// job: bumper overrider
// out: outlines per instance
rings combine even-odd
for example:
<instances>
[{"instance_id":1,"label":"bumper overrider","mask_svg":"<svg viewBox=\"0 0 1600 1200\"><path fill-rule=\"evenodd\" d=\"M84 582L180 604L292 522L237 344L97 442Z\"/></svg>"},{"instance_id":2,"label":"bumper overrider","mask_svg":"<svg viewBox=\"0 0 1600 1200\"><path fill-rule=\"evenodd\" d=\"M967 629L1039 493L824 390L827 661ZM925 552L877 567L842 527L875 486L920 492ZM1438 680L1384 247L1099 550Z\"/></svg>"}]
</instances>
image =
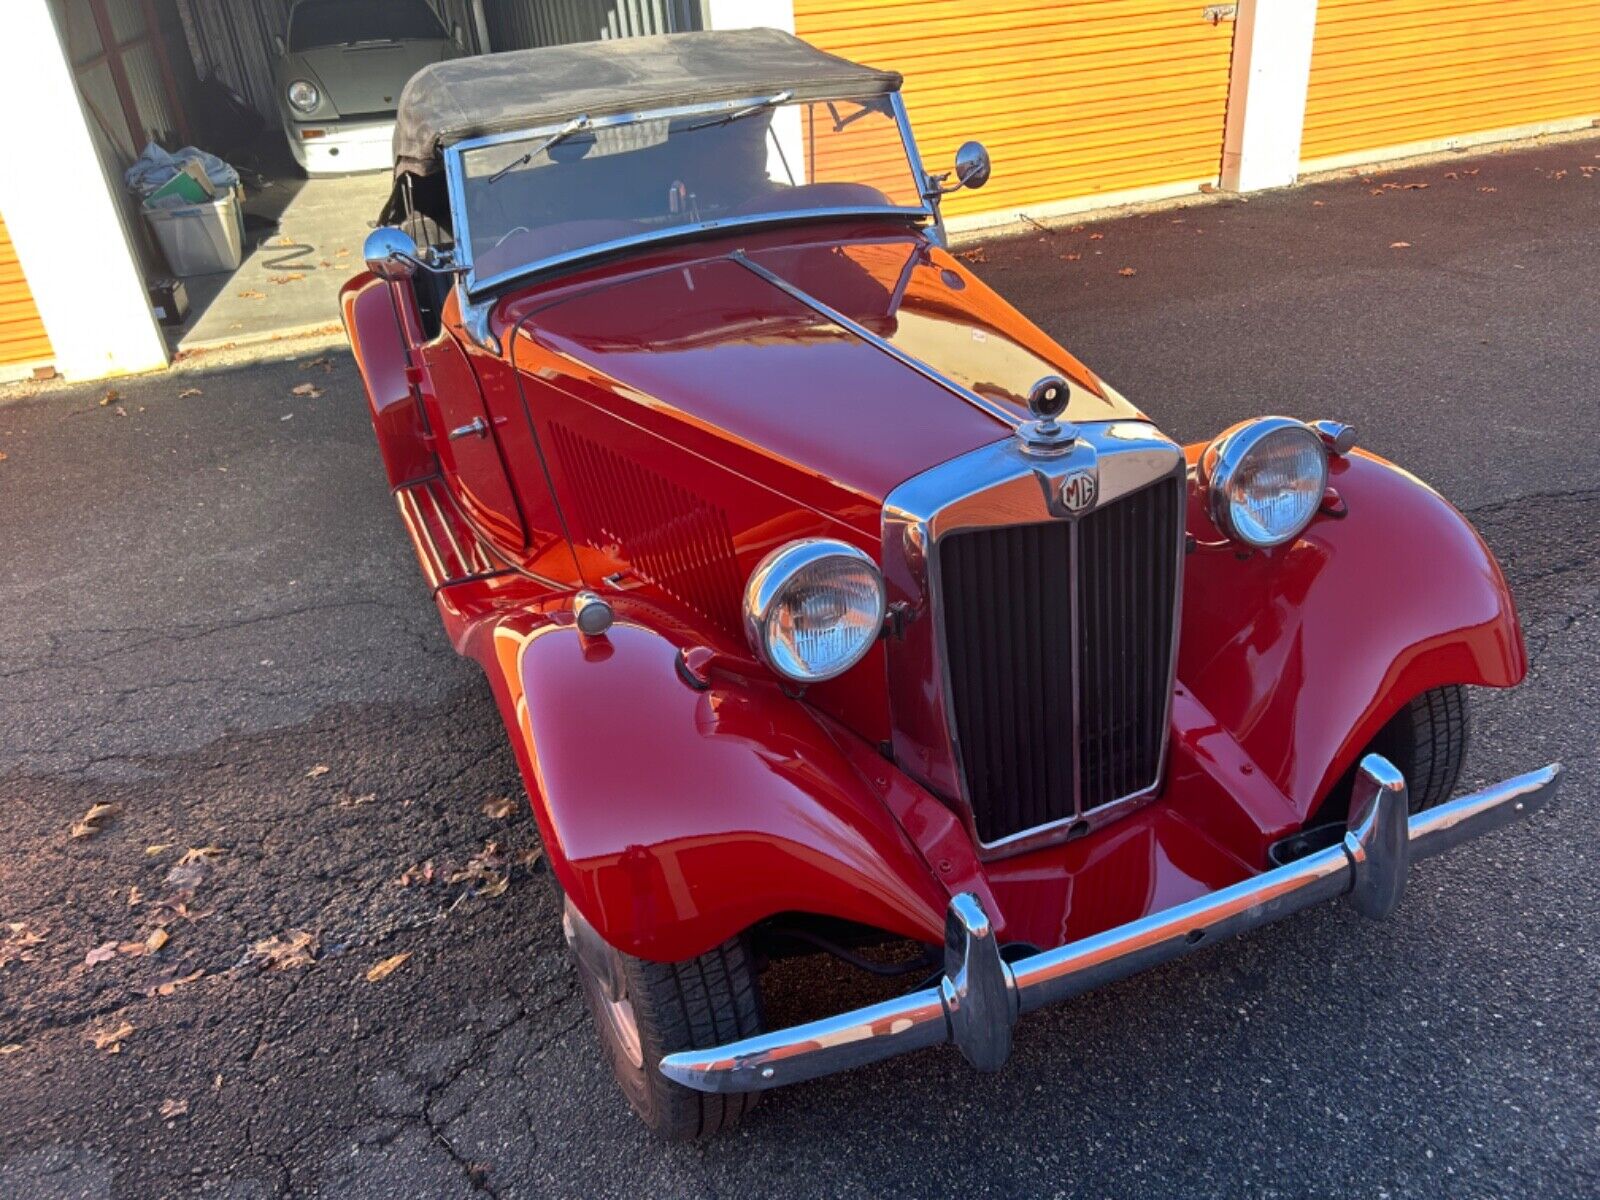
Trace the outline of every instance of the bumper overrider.
<instances>
[{"instance_id":1,"label":"bumper overrider","mask_svg":"<svg viewBox=\"0 0 1600 1200\"><path fill-rule=\"evenodd\" d=\"M1012 1027L1020 1016L1173 959L1212 942L1256 928L1326 900L1346 894L1363 916L1387 918L1401 899L1411 861L1440 853L1542 808L1557 791L1562 768L1556 763L1408 817L1408 791L1401 773L1383 756L1368 755L1361 762L1343 841L1232 886L1061 947L1007 963L1002 958L992 924L975 895L966 892L951 899L946 918L944 975L938 985L889 1001L714 1048L675 1053L660 1060L661 1073L684 1086L712 1093L753 1092L807 1080L951 1041L976 1068L996 1071L1010 1055Z\"/></svg>"}]
</instances>

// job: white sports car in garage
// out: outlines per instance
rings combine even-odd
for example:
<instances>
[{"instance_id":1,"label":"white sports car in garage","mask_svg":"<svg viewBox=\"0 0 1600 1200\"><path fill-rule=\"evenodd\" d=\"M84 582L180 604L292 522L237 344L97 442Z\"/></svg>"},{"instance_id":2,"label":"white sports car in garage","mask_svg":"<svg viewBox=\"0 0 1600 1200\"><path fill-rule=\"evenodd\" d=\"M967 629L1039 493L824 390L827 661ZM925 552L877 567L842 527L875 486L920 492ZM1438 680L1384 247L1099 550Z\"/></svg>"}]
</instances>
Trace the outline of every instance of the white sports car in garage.
<instances>
[{"instance_id":1,"label":"white sports car in garage","mask_svg":"<svg viewBox=\"0 0 1600 1200\"><path fill-rule=\"evenodd\" d=\"M276 39L275 88L287 140L295 159L309 175L389 169L395 110L404 85L416 71L429 64L465 54L459 29L448 33L426 0L298 0L289 16L286 38Z\"/></svg>"}]
</instances>

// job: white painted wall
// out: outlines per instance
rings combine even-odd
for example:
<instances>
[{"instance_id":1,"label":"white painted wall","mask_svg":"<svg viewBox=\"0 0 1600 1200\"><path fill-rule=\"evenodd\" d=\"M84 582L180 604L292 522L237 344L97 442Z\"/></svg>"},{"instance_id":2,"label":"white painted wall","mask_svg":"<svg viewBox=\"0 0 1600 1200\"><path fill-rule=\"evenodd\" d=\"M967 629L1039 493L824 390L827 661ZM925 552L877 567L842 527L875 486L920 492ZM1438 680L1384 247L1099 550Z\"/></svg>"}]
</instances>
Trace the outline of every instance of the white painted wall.
<instances>
[{"instance_id":1,"label":"white painted wall","mask_svg":"<svg viewBox=\"0 0 1600 1200\"><path fill-rule=\"evenodd\" d=\"M0 170L0 208L54 350L57 370L68 378L84 379L164 368L168 360L165 340L153 314L120 207L103 174L87 120L47 0L17 0L7 5L5 38L0 40L0 112L6 113L6 166Z\"/></svg>"},{"instance_id":2,"label":"white painted wall","mask_svg":"<svg viewBox=\"0 0 1600 1200\"><path fill-rule=\"evenodd\" d=\"M1222 188L1234 191L1250 191L1293 184L1297 177L1318 0L1240 0L1237 11L1221 177Z\"/></svg>"},{"instance_id":3,"label":"white painted wall","mask_svg":"<svg viewBox=\"0 0 1600 1200\"><path fill-rule=\"evenodd\" d=\"M795 29L793 0L707 0L707 28L719 30L743 28L774 28L793 34ZM773 140L769 140L768 172L771 179L788 182L788 172L796 174L795 183L804 183L805 163L801 113L797 107L775 112L772 127Z\"/></svg>"}]
</instances>

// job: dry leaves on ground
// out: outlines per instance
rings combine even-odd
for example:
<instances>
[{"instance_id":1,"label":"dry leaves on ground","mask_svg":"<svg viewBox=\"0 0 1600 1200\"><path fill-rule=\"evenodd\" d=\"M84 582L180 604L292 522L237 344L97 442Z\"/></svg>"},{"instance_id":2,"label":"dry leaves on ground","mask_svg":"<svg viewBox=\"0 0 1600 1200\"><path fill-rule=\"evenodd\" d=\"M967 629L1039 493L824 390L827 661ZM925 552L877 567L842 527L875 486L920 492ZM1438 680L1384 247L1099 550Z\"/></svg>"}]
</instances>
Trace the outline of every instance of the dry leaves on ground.
<instances>
[{"instance_id":1,"label":"dry leaves on ground","mask_svg":"<svg viewBox=\"0 0 1600 1200\"><path fill-rule=\"evenodd\" d=\"M178 988L196 981L204 976L204 970L197 970L189 974L179 977L173 977L162 980L144 990L145 996L158 997L164 997L172 995Z\"/></svg>"},{"instance_id":2,"label":"dry leaves on ground","mask_svg":"<svg viewBox=\"0 0 1600 1200\"><path fill-rule=\"evenodd\" d=\"M294 282L303 280L305 277L303 273L296 272L292 272L287 274L279 276L274 276L269 279L272 284L280 286Z\"/></svg>"},{"instance_id":3,"label":"dry leaves on ground","mask_svg":"<svg viewBox=\"0 0 1600 1200\"><path fill-rule=\"evenodd\" d=\"M46 940L42 934L29 928L25 922L11 922L7 924L7 936L0 944L0 968L4 968L12 962L31 963L36 961L36 955L33 948Z\"/></svg>"},{"instance_id":4,"label":"dry leaves on ground","mask_svg":"<svg viewBox=\"0 0 1600 1200\"><path fill-rule=\"evenodd\" d=\"M987 262L986 253L983 247L975 247L962 252L958 256L967 262L978 263Z\"/></svg>"},{"instance_id":5,"label":"dry leaves on ground","mask_svg":"<svg viewBox=\"0 0 1600 1200\"><path fill-rule=\"evenodd\" d=\"M174 843L161 843L149 845L144 849L147 856L155 856L173 847Z\"/></svg>"},{"instance_id":6,"label":"dry leaves on ground","mask_svg":"<svg viewBox=\"0 0 1600 1200\"><path fill-rule=\"evenodd\" d=\"M180 390L177 398L181 400L203 395L202 389L195 387L190 387Z\"/></svg>"},{"instance_id":7,"label":"dry leaves on ground","mask_svg":"<svg viewBox=\"0 0 1600 1200\"><path fill-rule=\"evenodd\" d=\"M115 389L108 389L102 396L98 402L100 407L107 407L120 399L120 393Z\"/></svg>"},{"instance_id":8,"label":"dry leaves on ground","mask_svg":"<svg viewBox=\"0 0 1600 1200\"><path fill-rule=\"evenodd\" d=\"M115 940L105 942L88 952L85 957L84 962L86 966L94 966L115 958L117 952L118 944Z\"/></svg>"},{"instance_id":9,"label":"dry leaves on ground","mask_svg":"<svg viewBox=\"0 0 1600 1200\"><path fill-rule=\"evenodd\" d=\"M316 764L305 773L305 778L312 779L318 778L329 773L331 769L327 764Z\"/></svg>"},{"instance_id":10,"label":"dry leaves on ground","mask_svg":"<svg viewBox=\"0 0 1600 1200\"><path fill-rule=\"evenodd\" d=\"M135 1031L134 1027L131 1023L124 1021L115 1026L99 1030L90 1030L86 1035L96 1049L111 1054L120 1053L123 1041L130 1037Z\"/></svg>"},{"instance_id":11,"label":"dry leaves on ground","mask_svg":"<svg viewBox=\"0 0 1600 1200\"><path fill-rule=\"evenodd\" d=\"M519 866L530 869L540 859L540 852L536 847L507 852L497 841L491 840L462 869L451 874L446 881L448 884L469 883L475 895L492 898L502 895L508 887L512 869Z\"/></svg>"},{"instance_id":12,"label":"dry leaves on ground","mask_svg":"<svg viewBox=\"0 0 1600 1200\"><path fill-rule=\"evenodd\" d=\"M249 300L264 300L266 297L265 293L254 290L247 290L237 293L238 298Z\"/></svg>"},{"instance_id":13,"label":"dry leaves on ground","mask_svg":"<svg viewBox=\"0 0 1600 1200\"><path fill-rule=\"evenodd\" d=\"M187 1114L189 1106L186 1098L170 1098L163 1101L159 1110L160 1116L165 1119L172 1119Z\"/></svg>"},{"instance_id":14,"label":"dry leaves on ground","mask_svg":"<svg viewBox=\"0 0 1600 1200\"><path fill-rule=\"evenodd\" d=\"M251 948L249 956L261 962L271 969L287 969L311 966L316 960L317 934L300 930L293 930L256 942Z\"/></svg>"},{"instance_id":15,"label":"dry leaves on ground","mask_svg":"<svg viewBox=\"0 0 1600 1200\"><path fill-rule=\"evenodd\" d=\"M1088 240L1094 241L1103 240L1105 234L1098 232L1090 233Z\"/></svg>"},{"instance_id":16,"label":"dry leaves on ground","mask_svg":"<svg viewBox=\"0 0 1600 1200\"><path fill-rule=\"evenodd\" d=\"M89 837L101 831L99 823L115 813L117 806L107 803L96 803L89 808L82 818L71 826L70 833L71 838L78 839Z\"/></svg>"},{"instance_id":17,"label":"dry leaves on ground","mask_svg":"<svg viewBox=\"0 0 1600 1200\"><path fill-rule=\"evenodd\" d=\"M511 817L515 810L515 803L510 796L491 798L483 804L484 815L492 819L505 819Z\"/></svg>"},{"instance_id":18,"label":"dry leaves on ground","mask_svg":"<svg viewBox=\"0 0 1600 1200\"><path fill-rule=\"evenodd\" d=\"M143 900L143 894L140 888L135 886L130 887L127 899L127 907L133 907L138 906Z\"/></svg>"},{"instance_id":19,"label":"dry leaves on ground","mask_svg":"<svg viewBox=\"0 0 1600 1200\"><path fill-rule=\"evenodd\" d=\"M1124 267L1118 270L1118 275L1126 278L1135 276L1137 273L1136 269L1129 267Z\"/></svg>"},{"instance_id":20,"label":"dry leaves on ground","mask_svg":"<svg viewBox=\"0 0 1600 1200\"><path fill-rule=\"evenodd\" d=\"M1081 253L1065 253L1059 257L1065 261L1074 262L1081 260Z\"/></svg>"},{"instance_id":21,"label":"dry leaves on ground","mask_svg":"<svg viewBox=\"0 0 1600 1200\"><path fill-rule=\"evenodd\" d=\"M377 798L376 793L371 792L353 796L345 795L337 802L339 807L359 807L375 802Z\"/></svg>"},{"instance_id":22,"label":"dry leaves on ground","mask_svg":"<svg viewBox=\"0 0 1600 1200\"><path fill-rule=\"evenodd\" d=\"M324 374L331 374L334 368L331 358L325 356L312 359L299 365L301 370L312 370L320 368Z\"/></svg>"},{"instance_id":23,"label":"dry leaves on ground","mask_svg":"<svg viewBox=\"0 0 1600 1200\"><path fill-rule=\"evenodd\" d=\"M397 885L404 888L419 884L427 885L432 883L436 875L435 865L431 859L423 863L408 867L396 880Z\"/></svg>"},{"instance_id":24,"label":"dry leaves on ground","mask_svg":"<svg viewBox=\"0 0 1600 1200\"><path fill-rule=\"evenodd\" d=\"M318 398L322 393L323 390L308 382L299 384L291 389L292 394L302 397L311 398Z\"/></svg>"},{"instance_id":25,"label":"dry leaves on ground","mask_svg":"<svg viewBox=\"0 0 1600 1200\"><path fill-rule=\"evenodd\" d=\"M0 451L0 462L6 461L9 456L6 452Z\"/></svg>"},{"instance_id":26,"label":"dry leaves on ground","mask_svg":"<svg viewBox=\"0 0 1600 1200\"><path fill-rule=\"evenodd\" d=\"M1404 241L1396 241L1389 244L1391 249L1411 248L1411 243Z\"/></svg>"},{"instance_id":27,"label":"dry leaves on ground","mask_svg":"<svg viewBox=\"0 0 1600 1200\"><path fill-rule=\"evenodd\" d=\"M374 965L365 973L365 978L368 983L375 983L386 977L398 968L410 957L412 952L403 952L385 959Z\"/></svg>"},{"instance_id":28,"label":"dry leaves on ground","mask_svg":"<svg viewBox=\"0 0 1600 1200\"><path fill-rule=\"evenodd\" d=\"M20 1052L24 1047L22 1043L17 1043L13 1042L4 1045L0 1045L0 1056L8 1056Z\"/></svg>"}]
</instances>

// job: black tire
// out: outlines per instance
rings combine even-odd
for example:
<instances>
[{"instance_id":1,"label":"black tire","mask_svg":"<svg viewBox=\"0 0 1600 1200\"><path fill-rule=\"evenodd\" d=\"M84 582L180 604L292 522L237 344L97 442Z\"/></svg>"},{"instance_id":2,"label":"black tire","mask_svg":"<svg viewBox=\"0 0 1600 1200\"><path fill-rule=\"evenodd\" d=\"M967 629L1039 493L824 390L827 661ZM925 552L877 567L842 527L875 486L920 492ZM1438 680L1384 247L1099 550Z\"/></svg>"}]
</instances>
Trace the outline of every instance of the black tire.
<instances>
[{"instance_id":1,"label":"black tire","mask_svg":"<svg viewBox=\"0 0 1600 1200\"><path fill-rule=\"evenodd\" d=\"M1468 744L1469 726L1465 689L1455 684L1426 692L1409 702L1380 732L1370 749L1385 756L1401 771L1407 782L1412 814L1438 805L1450 798L1456 786Z\"/></svg>"},{"instance_id":2,"label":"black tire","mask_svg":"<svg viewBox=\"0 0 1600 1200\"><path fill-rule=\"evenodd\" d=\"M675 963L654 963L617 952L641 1043L643 1063L635 1064L606 1013L602 986L578 958L574 957L598 1035L618 1083L632 1108L654 1133L677 1141L702 1138L733 1127L760 1098L756 1093L717 1095L686 1088L664 1077L656 1067L663 1056L683 1050L707 1048L763 1032L762 1019L748 941L741 936L693 959Z\"/></svg>"}]
</instances>

